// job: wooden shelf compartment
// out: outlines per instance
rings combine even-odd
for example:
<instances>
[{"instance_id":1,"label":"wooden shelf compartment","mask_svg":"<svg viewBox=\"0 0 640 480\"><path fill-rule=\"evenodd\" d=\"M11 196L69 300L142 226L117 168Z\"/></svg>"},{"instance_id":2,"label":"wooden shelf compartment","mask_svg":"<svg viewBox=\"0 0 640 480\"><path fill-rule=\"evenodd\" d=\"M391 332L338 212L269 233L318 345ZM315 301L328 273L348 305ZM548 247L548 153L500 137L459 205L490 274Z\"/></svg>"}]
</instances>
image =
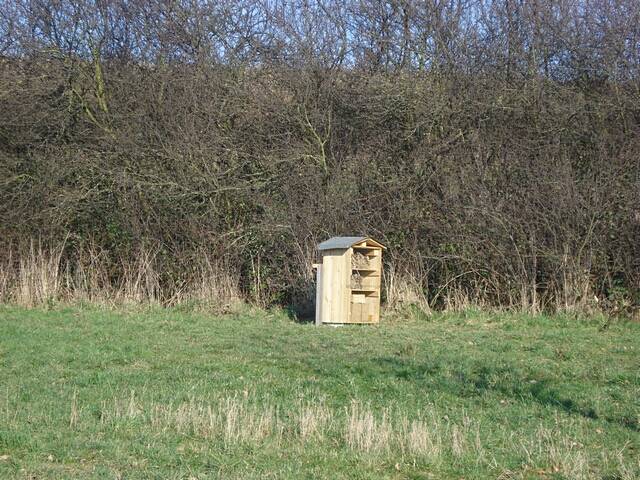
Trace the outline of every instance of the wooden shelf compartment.
<instances>
[{"instance_id":1,"label":"wooden shelf compartment","mask_svg":"<svg viewBox=\"0 0 640 480\"><path fill-rule=\"evenodd\" d=\"M372 271L381 271L381 256L371 256L362 254L358 252L354 251L351 256L351 267L353 270Z\"/></svg>"},{"instance_id":2,"label":"wooden shelf compartment","mask_svg":"<svg viewBox=\"0 0 640 480\"><path fill-rule=\"evenodd\" d=\"M381 285L381 277L378 275L366 275L352 274L350 280L350 288L353 290L379 290Z\"/></svg>"},{"instance_id":3,"label":"wooden shelf compartment","mask_svg":"<svg viewBox=\"0 0 640 480\"><path fill-rule=\"evenodd\" d=\"M376 247L362 246L352 246L353 250L356 250L364 252L367 254L372 256L377 255L380 250L380 249Z\"/></svg>"}]
</instances>

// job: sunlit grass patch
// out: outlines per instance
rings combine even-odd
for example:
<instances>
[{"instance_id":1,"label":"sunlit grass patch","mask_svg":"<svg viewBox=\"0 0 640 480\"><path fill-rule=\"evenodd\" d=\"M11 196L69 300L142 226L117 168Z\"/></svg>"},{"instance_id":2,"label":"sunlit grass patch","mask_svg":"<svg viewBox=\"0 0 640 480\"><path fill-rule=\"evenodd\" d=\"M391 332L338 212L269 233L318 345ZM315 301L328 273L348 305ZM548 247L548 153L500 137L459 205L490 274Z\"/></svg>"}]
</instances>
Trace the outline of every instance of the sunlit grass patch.
<instances>
[{"instance_id":1,"label":"sunlit grass patch","mask_svg":"<svg viewBox=\"0 0 640 480\"><path fill-rule=\"evenodd\" d=\"M45 311L0 307L0 478L190 478L301 478L505 478L636 478L640 473L638 461L640 396L638 324L613 323L603 332L597 322L522 316L465 313L441 315L372 327L321 328L295 323L283 313L246 310L215 317L203 313L156 309L125 311L69 308Z\"/></svg>"}]
</instances>

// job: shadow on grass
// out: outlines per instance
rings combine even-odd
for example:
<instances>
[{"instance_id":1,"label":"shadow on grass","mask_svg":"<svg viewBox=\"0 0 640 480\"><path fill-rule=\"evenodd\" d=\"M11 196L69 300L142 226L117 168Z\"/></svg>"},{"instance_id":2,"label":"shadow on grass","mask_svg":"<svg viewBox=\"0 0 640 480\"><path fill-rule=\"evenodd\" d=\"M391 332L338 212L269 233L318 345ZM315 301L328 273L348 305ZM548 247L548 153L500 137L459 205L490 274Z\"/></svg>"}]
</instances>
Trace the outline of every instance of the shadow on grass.
<instances>
[{"instance_id":1,"label":"shadow on grass","mask_svg":"<svg viewBox=\"0 0 640 480\"><path fill-rule=\"evenodd\" d=\"M315 311L311 310L307 307L301 306L290 305L283 308L283 310L288 318L292 321L302 324L308 324L315 323Z\"/></svg>"},{"instance_id":2,"label":"shadow on grass","mask_svg":"<svg viewBox=\"0 0 640 480\"><path fill-rule=\"evenodd\" d=\"M530 400L543 406L552 407L570 414L593 420L600 419L620 426L635 432L640 432L640 426L635 415L612 416L598 413L593 406L573 399L561 393L562 385L554 385L546 379L532 381L524 377L526 373L511 366L490 367L477 364L460 365L452 370L443 360L419 363L398 357L383 357L372 360L375 365L372 369L383 375L391 375L398 379L423 383L426 388L435 389L454 395L465 397L473 397L495 392L518 401Z\"/></svg>"}]
</instances>

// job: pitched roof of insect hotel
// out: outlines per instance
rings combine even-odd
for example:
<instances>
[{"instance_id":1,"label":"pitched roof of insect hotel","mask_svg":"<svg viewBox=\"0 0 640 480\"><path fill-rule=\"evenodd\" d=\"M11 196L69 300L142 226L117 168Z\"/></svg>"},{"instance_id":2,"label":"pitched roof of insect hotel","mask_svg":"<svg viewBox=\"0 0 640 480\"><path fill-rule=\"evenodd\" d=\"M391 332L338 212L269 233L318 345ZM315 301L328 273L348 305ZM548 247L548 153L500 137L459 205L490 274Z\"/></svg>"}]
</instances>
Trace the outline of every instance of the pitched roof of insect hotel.
<instances>
[{"instance_id":1,"label":"pitched roof of insect hotel","mask_svg":"<svg viewBox=\"0 0 640 480\"><path fill-rule=\"evenodd\" d=\"M368 237L360 236L346 236L342 237L333 237L323 242L318 245L318 250L345 249L355 246L362 247L370 247L386 249L386 247L380 243Z\"/></svg>"}]
</instances>

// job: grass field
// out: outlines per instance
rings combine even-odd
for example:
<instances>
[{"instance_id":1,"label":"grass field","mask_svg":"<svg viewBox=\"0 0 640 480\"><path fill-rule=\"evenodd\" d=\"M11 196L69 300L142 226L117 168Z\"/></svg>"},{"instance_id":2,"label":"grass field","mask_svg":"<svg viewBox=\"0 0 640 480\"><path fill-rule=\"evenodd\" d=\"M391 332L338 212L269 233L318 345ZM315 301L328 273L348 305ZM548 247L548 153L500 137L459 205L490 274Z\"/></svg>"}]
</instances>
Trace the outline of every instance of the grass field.
<instances>
[{"instance_id":1,"label":"grass field","mask_svg":"<svg viewBox=\"0 0 640 480\"><path fill-rule=\"evenodd\" d=\"M640 324L492 314L474 312L387 323L379 327L317 327L296 323L281 313L253 311L219 316L173 310L113 311L88 308L34 310L0 306L0 478L328 478L465 478L640 479Z\"/></svg>"}]
</instances>

